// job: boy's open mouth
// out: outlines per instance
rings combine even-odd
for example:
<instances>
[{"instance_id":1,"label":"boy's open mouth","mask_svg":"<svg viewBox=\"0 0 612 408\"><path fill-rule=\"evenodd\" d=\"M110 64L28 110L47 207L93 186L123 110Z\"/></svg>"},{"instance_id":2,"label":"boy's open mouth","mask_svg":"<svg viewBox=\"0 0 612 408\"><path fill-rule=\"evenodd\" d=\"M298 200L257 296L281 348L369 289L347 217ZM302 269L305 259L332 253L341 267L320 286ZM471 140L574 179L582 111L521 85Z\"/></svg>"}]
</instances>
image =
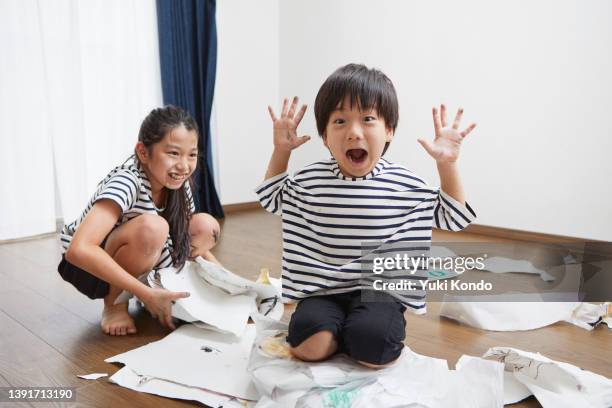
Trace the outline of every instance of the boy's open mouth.
<instances>
[{"instance_id":1,"label":"boy's open mouth","mask_svg":"<svg viewBox=\"0 0 612 408\"><path fill-rule=\"evenodd\" d=\"M346 155L352 163L357 164L359 164L364 163L368 155L367 151L363 149L349 149L346 153Z\"/></svg>"}]
</instances>

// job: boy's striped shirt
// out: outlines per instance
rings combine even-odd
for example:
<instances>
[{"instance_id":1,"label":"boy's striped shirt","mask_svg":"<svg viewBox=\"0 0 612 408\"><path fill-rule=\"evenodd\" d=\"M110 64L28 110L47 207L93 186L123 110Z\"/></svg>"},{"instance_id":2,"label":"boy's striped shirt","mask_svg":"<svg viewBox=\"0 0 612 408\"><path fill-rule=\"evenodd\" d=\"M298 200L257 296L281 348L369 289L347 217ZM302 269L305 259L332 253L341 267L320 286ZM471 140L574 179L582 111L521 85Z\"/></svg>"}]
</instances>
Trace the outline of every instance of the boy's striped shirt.
<instances>
[{"instance_id":1,"label":"boy's striped shirt","mask_svg":"<svg viewBox=\"0 0 612 408\"><path fill-rule=\"evenodd\" d=\"M363 177L349 178L342 174L334 158L309 165L291 177L283 173L266 180L256 189L261 205L268 211L282 216L283 255L282 264L283 298L284 302L294 302L309 296L340 293L361 289L371 289L371 285L363 286L361 270L362 245L367 242L390 244L402 243L402 247L420 253L431 244L432 227L455 231L463 229L477 217L468 204L462 205L438 188L431 188L420 178L404 167L381 159L372 172ZM398 297L400 301L417 313L425 313L424 295L416 297L390 293Z\"/></svg>"}]
</instances>

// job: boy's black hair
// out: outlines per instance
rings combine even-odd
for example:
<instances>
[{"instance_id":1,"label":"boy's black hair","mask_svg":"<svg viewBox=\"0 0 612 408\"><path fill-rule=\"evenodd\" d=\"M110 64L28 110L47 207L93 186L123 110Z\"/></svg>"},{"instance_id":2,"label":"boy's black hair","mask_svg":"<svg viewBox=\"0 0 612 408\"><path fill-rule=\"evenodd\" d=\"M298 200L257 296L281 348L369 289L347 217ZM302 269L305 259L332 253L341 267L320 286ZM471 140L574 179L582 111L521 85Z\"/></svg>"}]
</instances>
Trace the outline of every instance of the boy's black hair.
<instances>
[{"instance_id":1,"label":"boy's black hair","mask_svg":"<svg viewBox=\"0 0 612 408\"><path fill-rule=\"evenodd\" d=\"M321 87L316 97L314 110L319 136L324 137L326 127L332 112L342 106L344 99L348 96L351 106L357 104L361 110L374 109L384 119L386 128L395 132L399 118L399 110L396 92L391 80L379 70L360 64L351 63L339 68L328 77ZM387 142L383 151L383 155L388 148L389 142Z\"/></svg>"}]
</instances>

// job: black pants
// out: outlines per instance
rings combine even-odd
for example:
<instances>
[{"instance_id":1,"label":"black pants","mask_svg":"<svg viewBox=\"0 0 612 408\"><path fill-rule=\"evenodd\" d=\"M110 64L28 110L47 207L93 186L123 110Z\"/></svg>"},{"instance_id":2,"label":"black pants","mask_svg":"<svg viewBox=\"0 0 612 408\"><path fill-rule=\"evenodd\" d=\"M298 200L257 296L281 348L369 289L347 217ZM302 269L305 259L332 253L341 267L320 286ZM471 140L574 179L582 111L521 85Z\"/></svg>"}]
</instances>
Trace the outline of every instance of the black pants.
<instances>
[{"instance_id":1,"label":"black pants","mask_svg":"<svg viewBox=\"0 0 612 408\"><path fill-rule=\"evenodd\" d=\"M292 347L296 347L309 337L320 331L330 331L334 336L338 344L339 351L344 353L357 360L376 365L382 365L390 362L398 358L404 346L405 331L404 306L389 295L382 293L382 301L370 302L362 302L360 290L342 294L310 297L300 301L290 321L287 340Z\"/></svg>"},{"instance_id":2,"label":"black pants","mask_svg":"<svg viewBox=\"0 0 612 408\"><path fill-rule=\"evenodd\" d=\"M58 266L58 271L64 280L70 283L80 292L92 299L104 298L109 293L110 285L105 281L104 281L90 273L72 264L66 260L64 255L62 255L62 259Z\"/></svg>"}]
</instances>

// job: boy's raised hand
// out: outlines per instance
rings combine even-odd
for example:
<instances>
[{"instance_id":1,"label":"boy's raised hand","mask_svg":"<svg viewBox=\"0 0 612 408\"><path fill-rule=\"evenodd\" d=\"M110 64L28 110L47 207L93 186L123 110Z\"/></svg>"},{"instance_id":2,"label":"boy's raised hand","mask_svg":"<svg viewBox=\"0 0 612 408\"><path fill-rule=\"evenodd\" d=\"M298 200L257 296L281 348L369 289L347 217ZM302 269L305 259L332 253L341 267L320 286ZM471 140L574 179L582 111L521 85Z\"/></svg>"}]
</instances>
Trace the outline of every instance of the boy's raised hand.
<instances>
[{"instance_id":1,"label":"boy's raised hand","mask_svg":"<svg viewBox=\"0 0 612 408\"><path fill-rule=\"evenodd\" d=\"M459 108L451 126L448 126L446 120L446 108L443 103L440 108L439 116L435 106L432 110L435 133L435 137L433 142L425 139L418 139L418 141L433 158L439 163L452 163L458 160L460 149L461 141L475 128L476 124L472 123L462 131L459 130L460 123L464 109Z\"/></svg>"},{"instance_id":2,"label":"boy's raised hand","mask_svg":"<svg viewBox=\"0 0 612 408\"><path fill-rule=\"evenodd\" d=\"M287 97L284 99L280 118L276 117L272 108L268 105L268 110L273 123L273 136L274 148L282 151L289 152L310 140L310 136L297 137L297 128L304 115L307 107L304 105L296 112L299 99L296 95L289 106Z\"/></svg>"}]
</instances>

